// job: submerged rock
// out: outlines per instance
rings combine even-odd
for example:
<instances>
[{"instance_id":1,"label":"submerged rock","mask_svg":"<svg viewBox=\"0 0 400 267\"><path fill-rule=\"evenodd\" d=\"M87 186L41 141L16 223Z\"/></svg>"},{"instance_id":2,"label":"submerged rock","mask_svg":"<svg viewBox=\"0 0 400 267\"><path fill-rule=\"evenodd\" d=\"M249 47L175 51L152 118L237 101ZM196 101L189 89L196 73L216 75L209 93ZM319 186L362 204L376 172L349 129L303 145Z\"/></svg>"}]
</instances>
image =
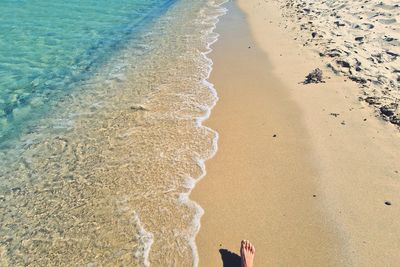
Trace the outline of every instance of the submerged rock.
<instances>
[{"instance_id":1,"label":"submerged rock","mask_svg":"<svg viewBox=\"0 0 400 267\"><path fill-rule=\"evenodd\" d=\"M129 108L131 108L131 110L138 111L147 111L148 109L141 105L133 105Z\"/></svg>"}]
</instances>

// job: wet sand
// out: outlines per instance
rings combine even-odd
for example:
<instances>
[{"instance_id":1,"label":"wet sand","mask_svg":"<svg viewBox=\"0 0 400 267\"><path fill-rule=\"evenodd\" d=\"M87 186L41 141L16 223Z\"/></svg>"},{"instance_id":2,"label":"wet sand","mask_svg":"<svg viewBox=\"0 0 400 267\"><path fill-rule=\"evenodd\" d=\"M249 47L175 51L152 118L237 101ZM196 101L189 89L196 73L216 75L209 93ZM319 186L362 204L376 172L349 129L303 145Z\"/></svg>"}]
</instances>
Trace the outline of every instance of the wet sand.
<instances>
[{"instance_id":1,"label":"wet sand","mask_svg":"<svg viewBox=\"0 0 400 267\"><path fill-rule=\"evenodd\" d=\"M201 221L201 228L196 240L199 252L200 266L221 266L238 260L240 239L250 239L256 246L256 266L337 266L394 265L400 261L398 251L400 247L400 204L400 166L398 160L400 156L400 136L397 127L377 118L373 110L366 102L359 102L360 88L345 77L336 75L328 69L316 51L295 41L296 32L285 30L278 5L269 1L257 1L241 0L227 5L230 11L218 25L217 30L221 35L210 56L214 62L214 68L210 79L215 85L220 99L206 124L219 132L218 151L215 157L206 163L207 175L195 188L190 197L201 205L205 211ZM322 68L324 83L305 85L301 83L307 74L316 68Z\"/></svg>"},{"instance_id":2,"label":"wet sand","mask_svg":"<svg viewBox=\"0 0 400 267\"><path fill-rule=\"evenodd\" d=\"M256 46L247 26L243 13L232 3L228 4L229 12L218 25L217 32L221 33L220 39L214 46L214 52L209 56L215 61L211 79L217 89L220 99L206 124L219 133L218 150L217 155L206 163L207 175L196 187L190 197L201 205L205 211L201 221L201 229L197 239L200 261L200 266L222 266L221 256L227 257L225 265L230 258L235 259L234 255L229 256L220 248L239 254L239 240L250 239L257 248L256 262L258 266L282 264L288 265L313 263L317 264L328 263L334 266L337 261L334 256L340 254L341 240L334 227L325 217L319 200L320 194L316 183L317 173L311 161L309 139L302 120L302 114L299 108L290 98L288 90L278 78L270 72L272 67L267 56Z\"/></svg>"}]
</instances>

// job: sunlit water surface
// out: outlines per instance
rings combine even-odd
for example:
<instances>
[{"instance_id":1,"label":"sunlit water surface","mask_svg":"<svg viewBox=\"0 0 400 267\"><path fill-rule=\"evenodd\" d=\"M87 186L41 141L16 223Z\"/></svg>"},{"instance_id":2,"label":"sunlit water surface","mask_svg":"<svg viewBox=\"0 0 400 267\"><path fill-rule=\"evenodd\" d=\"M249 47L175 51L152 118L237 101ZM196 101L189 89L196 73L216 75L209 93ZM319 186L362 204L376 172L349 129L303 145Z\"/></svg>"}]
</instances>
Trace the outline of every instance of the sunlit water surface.
<instances>
[{"instance_id":1,"label":"sunlit water surface","mask_svg":"<svg viewBox=\"0 0 400 267\"><path fill-rule=\"evenodd\" d=\"M0 266L128 265L133 266L185 266L196 265L197 257L194 239L202 209L188 199L188 194L196 181L204 174L204 160L212 156L216 149L216 132L200 125L217 100L215 90L206 82L212 63L205 55L209 50L208 46L218 38L212 32L218 17L226 11L220 8L221 0L128 0L114 1L92 0L68 1L52 0L12 1L6 0L1 2L0 32Z\"/></svg>"}]
</instances>

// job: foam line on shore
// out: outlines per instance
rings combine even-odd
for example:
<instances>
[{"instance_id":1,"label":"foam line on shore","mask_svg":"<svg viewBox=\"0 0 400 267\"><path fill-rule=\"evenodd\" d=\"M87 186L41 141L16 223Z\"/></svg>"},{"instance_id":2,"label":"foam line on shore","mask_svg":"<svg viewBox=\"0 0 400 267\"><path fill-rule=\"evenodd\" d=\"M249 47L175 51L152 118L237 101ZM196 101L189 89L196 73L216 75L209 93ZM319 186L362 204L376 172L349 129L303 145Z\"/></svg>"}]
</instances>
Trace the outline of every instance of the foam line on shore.
<instances>
[{"instance_id":1,"label":"foam line on shore","mask_svg":"<svg viewBox=\"0 0 400 267\"><path fill-rule=\"evenodd\" d=\"M221 7L230 0L226 0L215 6L217 8L218 14L209 18L210 20L214 20L213 25L210 30L206 32L206 38L211 38L206 47L206 51L201 53L204 58L208 63L207 68L207 74L205 79L203 79L202 83L207 86L214 96L215 96L214 101L210 107L203 116L196 118L196 123L199 128L203 127L214 133L214 138L212 142L212 147L210 155L208 158L200 159L196 159L198 165L202 171L202 175L193 180L193 184L188 193L181 194L181 200L196 210L196 213L193 219L193 224L195 228L195 234L188 240L192 249L194 262L193 261L193 266L198 266L199 262L199 257L197 247L195 240L201 226L201 218L205 211L203 209L198 203L189 198L190 194L198 182L202 180L207 174L205 165L205 161L214 157L218 149L218 141L219 137L218 132L202 124L209 118L213 109L219 100L217 92L214 86L209 80L212 70L213 61L208 56L213 50L211 47L214 43L218 41L219 34L214 32L219 21L219 17L223 16L228 12L227 8Z\"/></svg>"}]
</instances>

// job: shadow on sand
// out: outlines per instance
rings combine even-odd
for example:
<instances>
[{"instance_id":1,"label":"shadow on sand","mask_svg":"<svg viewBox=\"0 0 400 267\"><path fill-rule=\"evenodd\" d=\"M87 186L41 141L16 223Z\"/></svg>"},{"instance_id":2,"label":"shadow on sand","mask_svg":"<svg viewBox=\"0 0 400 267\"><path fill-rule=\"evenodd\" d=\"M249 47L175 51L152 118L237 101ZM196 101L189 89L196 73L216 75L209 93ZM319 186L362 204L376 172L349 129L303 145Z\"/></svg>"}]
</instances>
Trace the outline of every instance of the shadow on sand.
<instances>
[{"instance_id":1,"label":"shadow on sand","mask_svg":"<svg viewBox=\"0 0 400 267\"><path fill-rule=\"evenodd\" d=\"M223 267L241 267L241 257L235 253L232 252L226 249L220 249L219 251L221 255L221 258L223 263Z\"/></svg>"}]
</instances>

